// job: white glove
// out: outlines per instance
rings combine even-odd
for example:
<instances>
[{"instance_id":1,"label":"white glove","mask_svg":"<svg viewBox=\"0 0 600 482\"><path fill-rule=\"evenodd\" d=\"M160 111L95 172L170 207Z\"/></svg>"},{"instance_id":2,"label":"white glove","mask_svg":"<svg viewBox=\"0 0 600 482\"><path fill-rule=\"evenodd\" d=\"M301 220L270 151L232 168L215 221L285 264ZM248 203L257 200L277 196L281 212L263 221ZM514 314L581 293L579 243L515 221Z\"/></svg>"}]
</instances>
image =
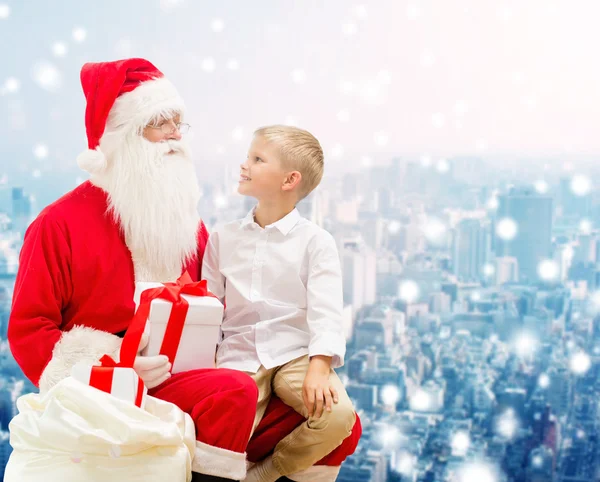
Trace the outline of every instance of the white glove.
<instances>
[{"instance_id":1,"label":"white glove","mask_svg":"<svg viewBox=\"0 0 600 482\"><path fill-rule=\"evenodd\" d=\"M147 388L151 389L161 384L169 378L170 378L171 365L168 360L168 357L164 355L150 356L141 356L139 354L135 359L133 368L144 383ZM143 333L138 350L138 354L145 348L149 340L148 332Z\"/></svg>"},{"instance_id":2,"label":"white glove","mask_svg":"<svg viewBox=\"0 0 600 482\"><path fill-rule=\"evenodd\" d=\"M170 377L171 364L170 364L167 356L163 355L158 355L156 356L137 356L135 360L133 368L144 383L147 388L151 389L161 384Z\"/></svg>"}]
</instances>

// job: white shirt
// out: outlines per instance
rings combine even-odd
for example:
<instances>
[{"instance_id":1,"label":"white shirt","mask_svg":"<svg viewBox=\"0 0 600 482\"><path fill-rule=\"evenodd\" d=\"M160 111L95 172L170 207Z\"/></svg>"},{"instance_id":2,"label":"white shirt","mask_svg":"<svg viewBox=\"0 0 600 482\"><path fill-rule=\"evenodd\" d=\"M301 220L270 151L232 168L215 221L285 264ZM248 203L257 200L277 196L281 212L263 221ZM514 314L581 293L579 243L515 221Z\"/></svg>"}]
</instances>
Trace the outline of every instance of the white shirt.
<instances>
[{"instance_id":1,"label":"white shirt","mask_svg":"<svg viewBox=\"0 0 600 482\"><path fill-rule=\"evenodd\" d=\"M342 366L346 348L342 322L343 302L340 260L334 239L329 233L304 218L295 209L287 216L263 229L254 220L254 209L243 219L228 223L210 235L203 262L202 278L207 280L209 289L226 304L222 327L223 339L217 351L217 366L256 373L261 365L268 369L282 365L303 355L323 355L332 357L332 368Z\"/></svg>"}]
</instances>

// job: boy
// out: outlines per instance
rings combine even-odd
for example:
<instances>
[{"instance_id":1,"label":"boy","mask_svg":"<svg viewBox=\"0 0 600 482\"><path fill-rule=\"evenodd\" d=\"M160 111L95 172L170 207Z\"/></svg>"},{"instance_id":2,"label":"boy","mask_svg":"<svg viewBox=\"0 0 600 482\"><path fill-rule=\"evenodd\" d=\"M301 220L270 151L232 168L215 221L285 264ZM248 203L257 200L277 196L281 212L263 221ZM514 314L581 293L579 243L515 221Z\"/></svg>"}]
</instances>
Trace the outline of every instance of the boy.
<instances>
[{"instance_id":1,"label":"boy","mask_svg":"<svg viewBox=\"0 0 600 482\"><path fill-rule=\"evenodd\" d=\"M308 420L276 446L273 455L250 469L246 481L272 482L283 476L308 468L340 444L350 433L355 420L354 409L342 384L333 369L343 365L345 342L342 327L342 283L339 257L333 236L301 216L294 207L320 183L323 173L323 152L317 139L305 130L286 126L270 126L256 130L246 161L242 164L238 192L256 198L259 204L243 219L229 223L210 236L201 273L208 282L209 289L227 305L222 326L223 338L217 353L217 366L248 372L257 383L259 394L255 427L263 415L272 391Z\"/></svg>"}]
</instances>

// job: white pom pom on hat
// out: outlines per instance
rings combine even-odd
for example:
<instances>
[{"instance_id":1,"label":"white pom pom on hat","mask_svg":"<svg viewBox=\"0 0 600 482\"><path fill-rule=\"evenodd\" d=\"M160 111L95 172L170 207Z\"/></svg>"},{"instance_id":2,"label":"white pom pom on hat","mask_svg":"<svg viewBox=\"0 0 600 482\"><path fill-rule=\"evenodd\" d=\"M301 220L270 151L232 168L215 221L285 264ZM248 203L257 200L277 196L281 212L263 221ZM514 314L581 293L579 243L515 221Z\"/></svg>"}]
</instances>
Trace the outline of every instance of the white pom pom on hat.
<instances>
[{"instance_id":1,"label":"white pom pom on hat","mask_svg":"<svg viewBox=\"0 0 600 482\"><path fill-rule=\"evenodd\" d=\"M106 158L98 146L95 150L88 149L79 154L77 158L77 163L80 168L85 171L91 174L101 173L107 166Z\"/></svg>"}]
</instances>

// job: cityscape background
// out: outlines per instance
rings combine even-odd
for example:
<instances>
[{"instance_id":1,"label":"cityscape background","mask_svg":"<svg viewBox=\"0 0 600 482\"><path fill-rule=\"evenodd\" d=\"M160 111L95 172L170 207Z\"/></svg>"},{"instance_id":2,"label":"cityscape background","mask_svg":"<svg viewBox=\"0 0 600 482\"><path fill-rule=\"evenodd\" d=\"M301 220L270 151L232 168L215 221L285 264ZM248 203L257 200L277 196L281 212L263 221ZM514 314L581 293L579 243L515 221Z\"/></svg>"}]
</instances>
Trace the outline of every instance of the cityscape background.
<instances>
[{"instance_id":1,"label":"cityscape background","mask_svg":"<svg viewBox=\"0 0 600 482\"><path fill-rule=\"evenodd\" d=\"M480 0L347 2L217 2L116 0L92 5L75 2L0 2L1 75L0 80L0 324L0 463L3 468L10 453L8 427L19 395L35 390L14 362L5 339L21 240L29 223L42 208L87 178L76 166L75 157L85 147L84 102L77 76L83 62L135 56L148 57L178 86L187 102L194 156L203 193L199 209L208 227L246 215L253 202L236 194L238 171L254 128L271 123L295 124L315 132L326 150L326 176L321 186L298 206L302 214L330 231L337 241L342 261L348 354L341 375L363 421L364 433L356 453L343 464L338 482L587 482L600 480L600 193L597 182L600 137L595 133L600 106L600 64L594 60L600 39L596 23L600 9L598 2Z\"/></svg>"}]
</instances>

